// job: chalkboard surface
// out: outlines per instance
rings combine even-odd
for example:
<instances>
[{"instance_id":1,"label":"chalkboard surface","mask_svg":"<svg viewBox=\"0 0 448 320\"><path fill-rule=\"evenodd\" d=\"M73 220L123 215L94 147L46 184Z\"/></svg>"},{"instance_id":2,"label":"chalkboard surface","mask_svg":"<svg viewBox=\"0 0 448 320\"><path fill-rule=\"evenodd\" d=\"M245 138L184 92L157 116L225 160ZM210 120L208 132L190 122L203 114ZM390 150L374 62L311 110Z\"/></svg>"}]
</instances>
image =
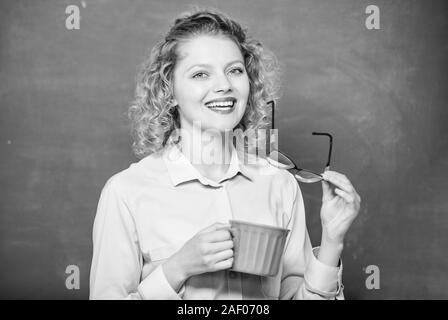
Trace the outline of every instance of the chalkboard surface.
<instances>
[{"instance_id":1,"label":"chalkboard surface","mask_svg":"<svg viewBox=\"0 0 448 320\"><path fill-rule=\"evenodd\" d=\"M446 105L448 100L448 25L446 1L387 1L331 0L245 1L197 1L191 4L220 9L246 25L254 36L275 52L283 66L283 94L279 102L276 120L281 148L294 156L303 167L320 170L325 163L327 141L311 135L311 131L329 131L335 136L332 169L347 174L362 197L362 210L347 239L343 255L345 294L348 299L447 298L448 240L448 109ZM134 78L145 53L166 31L175 16L192 7L184 1L39 1L0 1L0 143L1 147L0 176L0 298L61 299L87 299L92 248L91 235L93 221L101 189L108 178L138 160L131 154L129 128L125 114L134 91ZM302 185L307 213L307 223L314 246L319 244L320 230L319 212L321 192L320 185ZM76 4L81 16L79 31L66 29L66 7ZM380 10L380 30L366 28L366 6L374 3ZM66 267L76 265L80 272L80 289L67 290ZM370 266L377 266L380 273L380 289L365 286Z\"/></svg>"}]
</instances>

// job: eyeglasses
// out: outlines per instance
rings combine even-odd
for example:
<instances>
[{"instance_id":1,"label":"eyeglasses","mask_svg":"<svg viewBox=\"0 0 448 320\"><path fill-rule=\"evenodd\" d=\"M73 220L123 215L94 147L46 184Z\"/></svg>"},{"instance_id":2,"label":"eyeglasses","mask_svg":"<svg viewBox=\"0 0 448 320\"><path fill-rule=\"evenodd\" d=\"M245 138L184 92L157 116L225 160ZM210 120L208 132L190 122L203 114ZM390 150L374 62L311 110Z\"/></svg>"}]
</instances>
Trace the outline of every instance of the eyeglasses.
<instances>
[{"instance_id":1,"label":"eyeglasses","mask_svg":"<svg viewBox=\"0 0 448 320\"><path fill-rule=\"evenodd\" d=\"M274 166L281 169L285 169L290 171L294 175L298 181L305 183L314 183L323 180L322 175L306 169L299 168L293 160L283 152L280 152L279 150L275 150L271 152L267 158L267 161ZM313 135L318 135L325 136L329 137L329 149L327 162L325 167L325 171L330 170L330 164L332 151L333 137L330 133L322 132L312 132ZM272 115L272 129L274 129L275 101L270 101L267 103L271 105Z\"/></svg>"}]
</instances>

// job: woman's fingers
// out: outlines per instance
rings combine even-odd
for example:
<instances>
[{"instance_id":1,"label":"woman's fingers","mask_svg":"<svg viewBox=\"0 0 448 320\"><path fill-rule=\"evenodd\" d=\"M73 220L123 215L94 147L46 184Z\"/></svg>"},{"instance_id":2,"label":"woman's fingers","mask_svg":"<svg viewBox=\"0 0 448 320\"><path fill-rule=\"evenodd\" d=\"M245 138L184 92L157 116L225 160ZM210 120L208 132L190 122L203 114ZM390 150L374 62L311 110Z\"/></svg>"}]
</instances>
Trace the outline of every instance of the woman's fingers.
<instances>
[{"instance_id":1,"label":"woman's fingers","mask_svg":"<svg viewBox=\"0 0 448 320\"><path fill-rule=\"evenodd\" d=\"M352 204L354 201L355 200L353 195L349 193L338 188L335 188L335 193L344 199L347 203Z\"/></svg>"},{"instance_id":2,"label":"woman's fingers","mask_svg":"<svg viewBox=\"0 0 448 320\"><path fill-rule=\"evenodd\" d=\"M226 241L211 243L209 244L210 248L209 252L212 253L217 253L225 250L232 249L233 249L234 245L233 240L226 240Z\"/></svg>"},{"instance_id":3,"label":"woman's fingers","mask_svg":"<svg viewBox=\"0 0 448 320\"><path fill-rule=\"evenodd\" d=\"M321 199L325 202L330 200L333 198L332 189L329 182L322 180L321 183L322 181L323 199Z\"/></svg>"},{"instance_id":4,"label":"woman's fingers","mask_svg":"<svg viewBox=\"0 0 448 320\"><path fill-rule=\"evenodd\" d=\"M221 251L215 254L214 253L213 259L216 263L222 261L222 260L226 260L232 258L234 253L233 254L233 249L226 249L228 250Z\"/></svg>"},{"instance_id":5,"label":"woman's fingers","mask_svg":"<svg viewBox=\"0 0 448 320\"><path fill-rule=\"evenodd\" d=\"M224 260L217 262L214 266L215 271L228 269L232 267L234 259L233 260L233 257L226 260Z\"/></svg>"},{"instance_id":6,"label":"woman's fingers","mask_svg":"<svg viewBox=\"0 0 448 320\"><path fill-rule=\"evenodd\" d=\"M325 180L331 183L335 186L334 191L336 194L343 198L346 202L351 203L355 203L359 206L361 199L349 179L344 175L340 173L333 171L327 170L322 175L324 179L323 184L323 190L328 192L328 185L325 185ZM325 198L325 191L324 196Z\"/></svg>"},{"instance_id":7,"label":"woman's fingers","mask_svg":"<svg viewBox=\"0 0 448 320\"><path fill-rule=\"evenodd\" d=\"M328 170L329 171L325 171L322 175L324 179L325 180L330 182L344 191L349 193L353 193L354 189L351 183L346 176L337 172Z\"/></svg>"},{"instance_id":8,"label":"woman's fingers","mask_svg":"<svg viewBox=\"0 0 448 320\"><path fill-rule=\"evenodd\" d=\"M216 231L210 232L204 235L206 241L209 242L220 242L233 239L229 229L231 228L229 227L225 229L221 229Z\"/></svg>"}]
</instances>

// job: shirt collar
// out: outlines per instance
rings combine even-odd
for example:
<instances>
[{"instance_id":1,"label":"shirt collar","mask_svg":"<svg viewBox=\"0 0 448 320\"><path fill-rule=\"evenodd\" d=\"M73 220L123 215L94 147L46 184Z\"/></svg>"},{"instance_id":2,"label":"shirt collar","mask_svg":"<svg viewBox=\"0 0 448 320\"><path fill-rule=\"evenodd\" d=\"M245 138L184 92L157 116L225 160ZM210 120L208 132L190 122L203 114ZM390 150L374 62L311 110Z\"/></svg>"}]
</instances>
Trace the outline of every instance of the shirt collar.
<instances>
[{"instance_id":1,"label":"shirt collar","mask_svg":"<svg viewBox=\"0 0 448 320\"><path fill-rule=\"evenodd\" d=\"M240 173L251 181L253 180L253 172L241 161L236 148L232 144L232 154L229 168L223 178L218 182L209 179L205 177L194 167L190 161L182 152L177 144L172 144L168 146L163 154L163 159L165 163L171 180L174 186L176 186L184 182L194 180L198 180L205 185L210 185L215 187L219 187L223 181L230 179Z\"/></svg>"}]
</instances>

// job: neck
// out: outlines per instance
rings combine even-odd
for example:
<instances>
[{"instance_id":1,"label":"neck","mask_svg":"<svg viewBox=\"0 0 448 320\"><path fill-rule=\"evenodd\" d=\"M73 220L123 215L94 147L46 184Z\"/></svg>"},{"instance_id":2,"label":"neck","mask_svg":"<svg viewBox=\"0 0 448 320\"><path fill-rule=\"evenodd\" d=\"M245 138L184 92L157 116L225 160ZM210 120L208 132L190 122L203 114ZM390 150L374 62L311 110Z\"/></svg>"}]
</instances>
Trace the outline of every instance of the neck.
<instances>
[{"instance_id":1,"label":"neck","mask_svg":"<svg viewBox=\"0 0 448 320\"><path fill-rule=\"evenodd\" d=\"M216 130L202 130L199 128L193 126L180 131L182 152L190 161L197 170L204 176L215 181L219 181L229 169L232 152L232 131L227 132L223 132Z\"/></svg>"}]
</instances>

